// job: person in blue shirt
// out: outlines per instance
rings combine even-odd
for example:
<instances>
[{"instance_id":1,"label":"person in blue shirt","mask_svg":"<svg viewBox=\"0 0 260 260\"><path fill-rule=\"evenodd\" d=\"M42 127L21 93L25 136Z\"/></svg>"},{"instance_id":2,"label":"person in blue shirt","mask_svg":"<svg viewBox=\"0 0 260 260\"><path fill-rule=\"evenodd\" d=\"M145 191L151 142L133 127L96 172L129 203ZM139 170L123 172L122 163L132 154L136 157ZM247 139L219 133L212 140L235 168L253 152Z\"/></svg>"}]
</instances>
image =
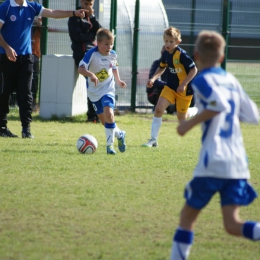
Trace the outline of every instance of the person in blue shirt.
<instances>
[{"instance_id":1,"label":"person in blue shirt","mask_svg":"<svg viewBox=\"0 0 260 260\"><path fill-rule=\"evenodd\" d=\"M30 125L32 121L33 101L31 89L33 70L33 59L31 43L31 30L34 18L38 16L52 18L65 18L75 16L84 17L87 10L82 9L73 11L53 10L45 8L39 3L22 0L7 0L0 5L0 27L1 31L0 36L0 137L18 137L9 130L7 126L7 116L9 112L9 99L14 90L16 90L17 101L19 108L19 113L22 126L22 138L33 138L35 137L31 134Z\"/></svg>"}]
</instances>

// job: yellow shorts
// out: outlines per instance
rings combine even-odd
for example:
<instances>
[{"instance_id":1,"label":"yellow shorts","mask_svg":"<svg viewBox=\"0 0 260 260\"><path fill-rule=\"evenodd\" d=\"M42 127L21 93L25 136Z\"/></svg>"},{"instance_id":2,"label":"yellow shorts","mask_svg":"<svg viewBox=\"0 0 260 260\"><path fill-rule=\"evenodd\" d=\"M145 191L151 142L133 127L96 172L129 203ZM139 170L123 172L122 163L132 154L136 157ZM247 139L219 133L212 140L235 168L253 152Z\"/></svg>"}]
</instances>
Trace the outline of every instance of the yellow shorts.
<instances>
[{"instance_id":1,"label":"yellow shorts","mask_svg":"<svg viewBox=\"0 0 260 260\"><path fill-rule=\"evenodd\" d=\"M171 89L167 86L165 86L160 95L160 97L162 97L168 100L171 104L175 104L176 102L176 109L177 111L182 113L186 113L189 107L193 96L192 95L186 96L185 97L185 92L179 93L178 93Z\"/></svg>"}]
</instances>

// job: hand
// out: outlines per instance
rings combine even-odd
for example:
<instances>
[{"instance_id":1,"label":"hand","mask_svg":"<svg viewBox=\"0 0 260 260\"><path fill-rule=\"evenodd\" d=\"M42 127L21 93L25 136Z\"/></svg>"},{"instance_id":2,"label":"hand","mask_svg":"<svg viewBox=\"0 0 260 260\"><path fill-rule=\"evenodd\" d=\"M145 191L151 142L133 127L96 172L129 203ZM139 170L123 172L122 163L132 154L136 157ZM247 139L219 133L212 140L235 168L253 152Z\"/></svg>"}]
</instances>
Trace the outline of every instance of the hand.
<instances>
[{"instance_id":1,"label":"hand","mask_svg":"<svg viewBox=\"0 0 260 260\"><path fill-rule=\"evenodd\" d=\"M90 76L90 79L94 84L96 87L98 83L98 79L95 74L92 74L92 76Z\"/></svg>"},{"instance_id":2,"label":"hand","mask_svg":"<svg viewBox=\"0 0 260 260\"><path fill-rule=\"evenodd\" d=\"M184 136L188 130L187 123L186 121L182 121L177 128L177 131L180 136Z\"/></svg>"},{"instance_id":3,"label":"hand","mask_svg":"<svg viewBox=\"0 0 260 260\"><path fill-rule=\"evenodd\" d=\"M16 60L17 53L16 53L14 49L9 46L4 50L6 51L6 55L9 60L15 62Z\"/></svg>"},{"instance_id":4,"label":"hand","mask_svg":"<svg viewBox=\"0 0 260 260\"><path fill-rule=\"evenodd\" d=\"M154 82L152 79L149 79L147 82L147 87L150 88L153 86Z\"/></svg>"},{"instance_id":5,"label":"hand","mask_svg":"<svg viewBox=\"0 0 260 260\"><path fill-rule=\"evenodd\" d=\"M35 19L33 25L36 26L40 27L42 24L42 18L40 17L35 17Z\"/></svg>"},{"instance_id":6,"label":"hand","mask_svg":"<svg viewBox=\"0 0 260 260\"><path fill-rule=\"evenodd\" d=\"M88 15L89 11L85 9L81 9L73 11L75 12L75 16L82 18L86 17L85 16L85 13L87 13Z\"/></svg>"},{"instance_id":7,"label":"hand","mask_svg":"<svg viewBox=\"0 0 260 260\"><path fill-rule=\"evenodd\" d=\"M177 93L180 93L185 91L185 86L179 85L177 89Z\"/></svg>"},{"instance_id":8,"label":"hand","mask_svg":"<svg viewBox=\"0 0 260 260\"><path fill-rule=\"evenodd\" d=\"M90 5L88 9L87 8L88 14L88 16L90 16L94 14L94 10Z\"/></svg>"},{"instance_id":9,"label":"hand","mask_svg":"<svg viewBox=\"0 0 260 260\"><path fill-rule=\"evenodd\" d=\"M116 83L122 88L126 88L127 86L125 82L120 80Z\"/></svg>"}]
</instances>

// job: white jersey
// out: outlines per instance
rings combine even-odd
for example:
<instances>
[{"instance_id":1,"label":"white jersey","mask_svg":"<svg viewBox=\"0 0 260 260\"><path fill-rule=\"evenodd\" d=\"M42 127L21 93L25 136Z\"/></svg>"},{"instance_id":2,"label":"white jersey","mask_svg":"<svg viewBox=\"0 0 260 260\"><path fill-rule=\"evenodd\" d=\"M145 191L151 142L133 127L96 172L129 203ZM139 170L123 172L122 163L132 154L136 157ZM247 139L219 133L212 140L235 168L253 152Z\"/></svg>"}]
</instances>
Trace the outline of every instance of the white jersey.
<instances>
[{"instance_id":1,"label":"white jersey","mask_svg":"<svg viewBox=\"0 0 260 260\"><path fill-rule=\"evenodd\" d=\"M115 96L115 83L113 74L112 70L116 69L118 68L117 61L117 57L116 52L112 50L107 56L102 55L98 52L98 48L97 46L87 51L84 57L80 62L79 66L84 66L88 70L95 74L98 79L98 84L95 86L93 82L86 77L87 92L89 99L93 102L97 101L103 96L107 94Z\"/></svg>"},{"instance_id":2,"label":"white jersey","mask_svg":"<svg viewBox=\"0 0 260 260\"><path fill-rule=\"evenodd\" d=\"M209 177L235 179L250 179L250 174L248 168L247 159L240 128L240 121L254 124L258 124L259 114L257 107L254 102L250 99L234 76L220 68L212 68L202 70L194 79L192 83L196 104L199 109L199 113L205 109L221 112L218 115L207 121L202 123L202 146L199 161L194 171L194 177Z\"/></svg>"}]
</instances>

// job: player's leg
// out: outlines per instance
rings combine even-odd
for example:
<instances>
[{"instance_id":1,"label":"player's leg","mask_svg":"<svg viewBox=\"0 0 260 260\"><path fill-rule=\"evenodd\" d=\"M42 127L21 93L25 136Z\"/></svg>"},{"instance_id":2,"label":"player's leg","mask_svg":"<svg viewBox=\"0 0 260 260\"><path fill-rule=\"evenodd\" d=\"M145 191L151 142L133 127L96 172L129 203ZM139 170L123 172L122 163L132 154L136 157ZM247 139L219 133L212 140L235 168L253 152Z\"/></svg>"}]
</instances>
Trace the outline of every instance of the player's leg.
<instances>
[{"instance_id":1,"label":"player's leg","mask_svg":"<svg viewBox=\"0 0 260 260\"><path fill-rule=\"evenodd\" d=\"M181 94L177 93L176 94L176 103L177 117L179 121L180 122L190 117L189 113L189 107L192 99L192 96L182 96ZM190 113L190 114L194 114L192 113Z\"/></svg>"},{"instance_id":2,"label":"player's leg","mask_svg":"<svg viewBox=\"0 0 260 260\"><path fill-rule=\"evenodd\" d=\"M108 95L106 95L102 97L101 101L104 108L104 112L105 126L107 132L107 136L108 138L108 134L112 132L110 131L113 130L113 144L114 142L114 137L117 137L118 141L118 148L120 152L125 152L126 148L126 141L125 143L126 132L119 129L115 122L114 115L115 100L114 96ZM115 154L114 148L112 146L111 149L114 153L111 152L111 154ZM112 145L107 143L107 146L111 146Z\"/></svg>"},{"instance_id":3,"label":"player's leg","mask_svg":"<svg viewBox=\"0 0 260 260\"><path fill-rule=\"evenodd\" d=\"M173 104L175 99L173 91L169 88L168 87L164 87L164 88L162 91L158 101L156 105L153 120L151 126L151 137L148 141L148 142L143 144L142 146L145 147L157 147L158 145L157 139L158 139L159 132L162 122L162 116L167 107L172 103Z\"/></svg>"},{"instance_id":4,"label":"player's leg","mask_svg":"<svg viewBox=\"0 0 260 260\"><path fill-rule=\"evenodd\" d=\"M114 142L115 133L115 129L116 125L114 121L114 116L112 107L106 106L104 108L105 127L106 137L107 153L110 154L116 154L116 153L113 146Z\"/></svg>"},{"instance_id":5,"label":"player's leg","mask_svg":"<svg viewBox=\"0 0 260 260\"><path fill-rule=\"evenodd\" d=\"M228 234L235 236L242 236L248 239L256 241L256 240L260 240L260 222L256 222L252 221L244 222L241 221L239 215L239 206L237 205L231 205L227 206L223 206L222 208L223 220L225 229Z\"/></svg>"},{"instance_id":6,"label":"player's leg","mask_svg":"<svg viewBox=\"0 0 260 260\"><path fill-rule=\"evenodd\" d=\"M193 237L194 235L193 231L194 225L200 212L208 203L216 192L217 186L211 178L201 177L195 177L186 185L185 192L186 203L183 208L181 213L179 226L176 230L173 240L172 251L171 256L171 260L179 260L188 258L193 241Z\"/></svg>"},{"instance_id":7,"label":"player's leg","mask_svg":"<svg viewBox=\"0 0 260 260\"><path fill-rule=\"evenodd\" d=\"M241 221L239 215L239 205L248 205L256 198L257 194L253 188L246 180L241 180L238 179L234 180L229 180L224 189L220 192L222 208L223 222L226 231L231 235L238 236L242 236L251 240L260 240L260 222L251 221L245 222Z\"/></svg>"},{"instance_id":8,"label":"player's leg","mask_svg":"<svg viewBox=\"0 0 260 260\"><path fill-rule=\"evenodd\" d=\"M171 260L178 260L187 259L190 253L190 250L192 246L193 240L194 235L193 230L194 225L200 212L200 210L195 209L186 204L185 204L181 212L180 220L180 224L175 233L173 240L173 244L171 254Z\"/></svg>"}]
</instances>

